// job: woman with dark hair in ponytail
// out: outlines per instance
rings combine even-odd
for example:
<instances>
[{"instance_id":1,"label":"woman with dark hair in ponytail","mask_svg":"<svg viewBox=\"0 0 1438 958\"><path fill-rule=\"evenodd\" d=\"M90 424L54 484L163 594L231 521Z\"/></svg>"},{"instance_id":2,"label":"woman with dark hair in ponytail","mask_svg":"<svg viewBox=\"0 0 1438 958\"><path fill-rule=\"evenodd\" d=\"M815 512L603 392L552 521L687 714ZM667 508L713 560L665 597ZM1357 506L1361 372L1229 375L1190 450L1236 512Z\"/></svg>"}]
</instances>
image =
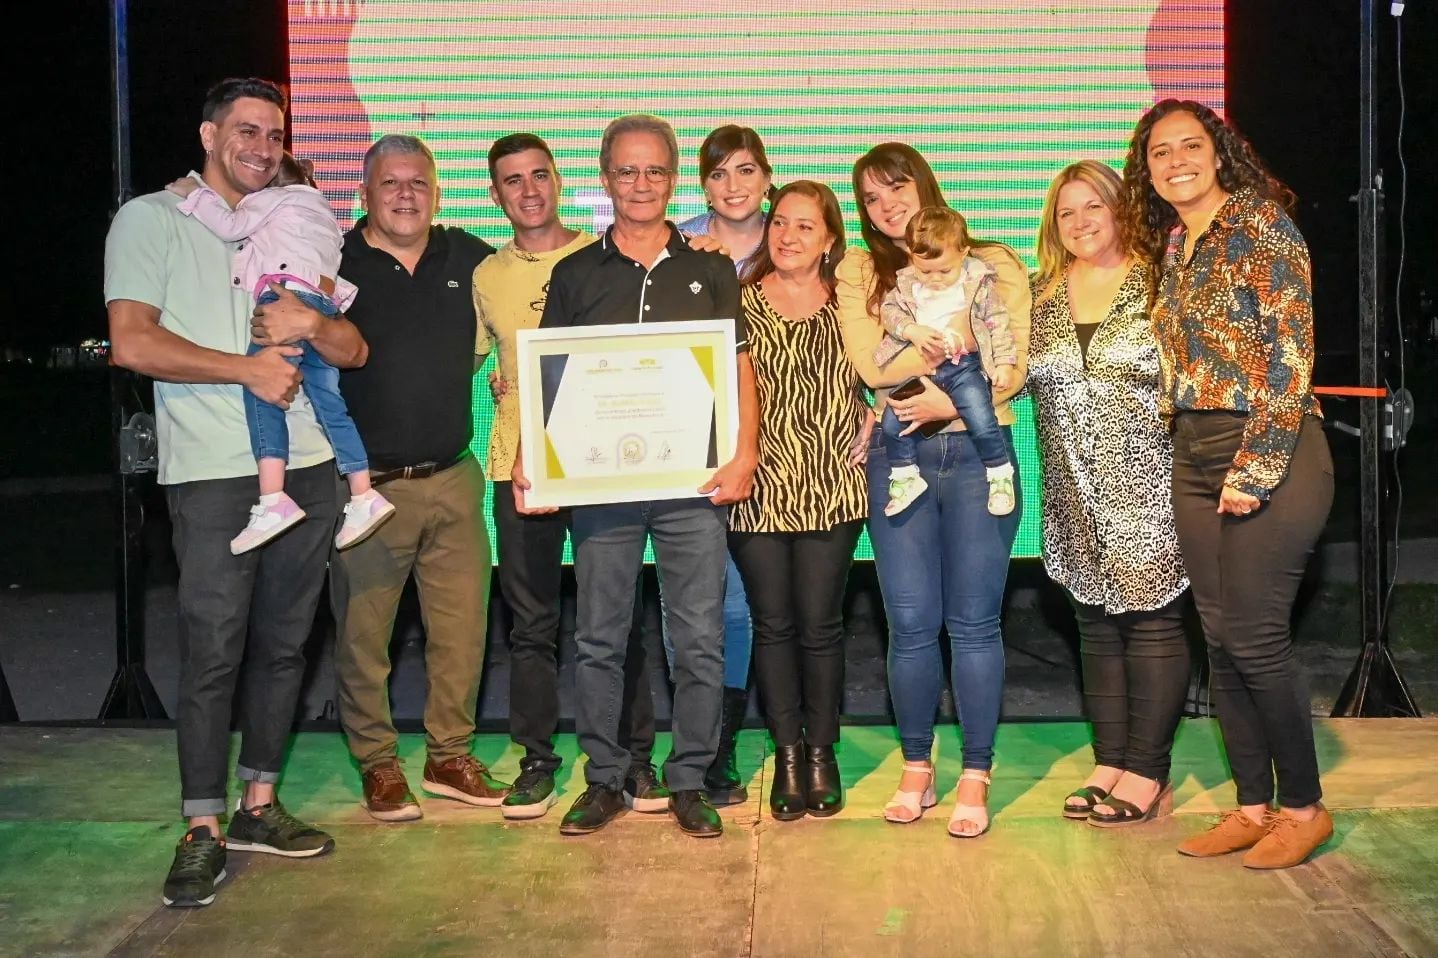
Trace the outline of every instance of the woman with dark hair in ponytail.
<instances>
[{"instance_id":1,"label":"woman with dark hair in ponytail","mask_svg":"<svg viewBox=\"0 0 1438 958\"><path fill-rule=\"evenodd\" d=\"M740 272L760 247L766 220L764 201L774 199L773 172L759 134L751 128L731 124L716 128L704 139L699 152L700 177L709 210L678 225L686 236L710 235L731 256Z\"/></svg>"},{"instance_id":2,"label":"woman with dark hair in ponytail","mask_svg":"<svg viewBox=\"0 0 1438 958\"><path fill-rule=\"evenodd\" d=\"M760 136L751 128L728 124L712 131L701 144L699 159L701 179L710 210L677 225L685 237L708 236L735 261L736 270L742 270L761 246L766 220L763 202L773 196L772 173ZM718 751L705 779L706 795L715 806L745 802L748 794L736 765L736 740L747 709L748 685L753 639L749 606L740 574L731 557L728 565L724 605L725 683ZM673 660L666 627L664 631L666 652Z\"/></svg>"},{"instance_id":3,"label":"woman with dark hair in ponytail","mask_svg":"<svg viewBox=\"0 0 1438 958\"><path fill-rule=\"evenodd\" d=\"M1242 863L1249 868L1281 868L1299 864L1331 837L1334 823L1322 804L1308 693L1289 632L1293 601L1333 500L1333 467L1311 383L1314 352L1310 264L1306 243L1287 213L1294 195L1269 173L1247 142L1211 109L1192 101L1165 99L1143 114L1133 134L1124 170L1125 203L1135 244L1161 270L1153 314L1160 364L1160 413L1171 421L1174 451L1172 498L1177 535L1208 644L1214 700L1240 806L1226 814L1215 827L1180 844L1180 853L1201 858L1248 849Z\"/></svg>"}]
</instances>

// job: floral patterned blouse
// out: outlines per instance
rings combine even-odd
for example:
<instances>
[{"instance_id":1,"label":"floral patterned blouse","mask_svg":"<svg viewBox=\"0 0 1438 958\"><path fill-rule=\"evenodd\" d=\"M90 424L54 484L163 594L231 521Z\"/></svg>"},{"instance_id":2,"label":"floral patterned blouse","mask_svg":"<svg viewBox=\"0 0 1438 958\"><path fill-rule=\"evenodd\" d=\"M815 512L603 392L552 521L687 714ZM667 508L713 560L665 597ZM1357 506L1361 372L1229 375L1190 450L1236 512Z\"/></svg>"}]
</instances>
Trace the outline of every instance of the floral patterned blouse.
<instances>
[{"instance_id":1,"label":"floral patterned blouse","mask_svg":"<svg viewBox=\"0 0 1438 958\"><path fill-rule=\"evenodd\" d=\"M1043 557L1047 574L1083 604L1101 606L1108 614L1159 609L1181 595L1188 585L1175 530L1171 498L1172 444L1158 412L1158 352L1149 317L1150 279L1142 264L1132 266L1102 320L1093 331L1085 361L1070 309L1067 281L1062 279L1051 297L1041 299L1037 289L1033 308L1027 388L1034 400L1043 489Z\"/></svg>"},{"instance_id":2,"label":"floral patterned blouse","mask_svg":"<svg viewBox=\"0 0 1438 958\"><path fill-rule=\"evenodd\" d=\"M1304 415L1322 416L1311 388L1314 348L1309 252L1300 232L1281 207L1246 188L1230 195L1196 243L1188 263L1182 261L1186 230L1181 223L1173 229L1164 258L1153 316L1161 366L1160 411L1166 416L1188 410L1221 410L1247 414L1245 432L1224 485L1264 500L1285 478Z\"/></svg>"}]
</instances>

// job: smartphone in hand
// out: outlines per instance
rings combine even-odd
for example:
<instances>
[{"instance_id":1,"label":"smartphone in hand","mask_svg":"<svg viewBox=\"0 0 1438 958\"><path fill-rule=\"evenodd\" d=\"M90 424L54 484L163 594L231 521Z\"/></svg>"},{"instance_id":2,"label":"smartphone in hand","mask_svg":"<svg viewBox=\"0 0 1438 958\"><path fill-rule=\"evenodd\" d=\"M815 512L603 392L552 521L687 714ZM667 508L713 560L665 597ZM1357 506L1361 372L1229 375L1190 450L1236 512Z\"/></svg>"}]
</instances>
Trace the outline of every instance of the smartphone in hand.
<instances>
[{"instance_id":1,"label":"smartphone in hand","mask_svg":"<svg viewBox=\"0 0 1438 958\"><path fill-rule=\"evenodd\" d=\"M910 377L891 390L888 396L889 401L907 399L918 395L924 391L924 383L921 377ZM954 420L937 420L922 424L917 428L916 432L925 439L931 438L946 428Z\"/></svg>"}]
</instances>

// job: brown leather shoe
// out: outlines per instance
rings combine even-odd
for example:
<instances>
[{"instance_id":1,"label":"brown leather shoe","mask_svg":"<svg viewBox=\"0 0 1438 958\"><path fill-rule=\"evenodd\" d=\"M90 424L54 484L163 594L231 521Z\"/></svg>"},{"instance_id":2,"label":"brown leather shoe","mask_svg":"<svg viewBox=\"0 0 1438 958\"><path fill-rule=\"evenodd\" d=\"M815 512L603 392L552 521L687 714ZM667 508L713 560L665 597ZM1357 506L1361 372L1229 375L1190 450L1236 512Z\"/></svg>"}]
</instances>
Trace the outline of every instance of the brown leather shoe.
<instances>
[{"instance_id":1,"label":"brown leather shoe","mask_svg":"<svg viewBox=\"0 0 1438 958\"><path fill-rule=\"evenodd\" d=\"M427 792L455 799L471 805L482 806L499 806L509 791L509 785L492 778L484 765L472 756L464 755L439 764L430 759L426 762L422 784Z\"/></svg>"},{"instance_id":2,"label":"brown leather shoe","mask_svg":"<svg viewBox=\"0 0 1438 958\"><path fill-rule=\"evenodd\" d=\"M1233 809L1225 814L1216 826L1207 831L1189 838L1178 846L1179 853L1193 857L1211 857L1251 848L1263 838L1267 830L1266 825L1255 824L1241 809Z\"/></svg>"},{"instance_id":3,"label":"brown leather shoe","mask_svg":"<svg viewBox=\"0 0 1438 958\"><path fill-rule=\"evenodd\" d=\"M408 785L398 760L392 759L387 763L366 770L362 776L364 800L362 805L372 817L381 821L394 822L416 820L422 818L422 811Z\"/></svg>"},{"instance_id":4,"label":"brown leather shoe","mask_svg":"<svg viewBox=\"0 0 1438 958\"><path fill-rule=\"evenodd\" d=\"M1311 854L1332 837L1334 826L1331 814L1319 803L1316 816L1308 821L1302 821L1282 811L1272 816L1266 834L1243 858L1243 866L1253 869L1279 869L1293 867L1305 861Z\"/></svg>"}]
</instances>

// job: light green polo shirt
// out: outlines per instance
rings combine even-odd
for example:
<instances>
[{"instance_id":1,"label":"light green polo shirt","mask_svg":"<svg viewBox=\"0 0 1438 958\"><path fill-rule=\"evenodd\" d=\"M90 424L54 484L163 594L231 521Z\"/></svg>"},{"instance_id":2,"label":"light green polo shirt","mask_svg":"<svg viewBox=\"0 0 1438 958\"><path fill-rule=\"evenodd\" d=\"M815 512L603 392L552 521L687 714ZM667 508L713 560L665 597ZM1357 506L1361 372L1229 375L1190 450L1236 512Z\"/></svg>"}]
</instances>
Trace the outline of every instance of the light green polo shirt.
<instances>
[{"instance_id":1,"label":"light green polo shirt","mask_svg":"<svg viewBox=\"0 0 1438 958\"><path fill-rule=\"evenodd\" d=\"M253 303L251 292L241 286L230 268L238 244L220 240L195 218L178 213L179 196L163 190L133 199L118 211L105 242L105 301L134 300L160 309L160 326L200 346L242 355L248 350ZM241 386L154 382L159 453L158 481L163 484L258 475L257 464L252 454ZM317 424L311 406L301 393L285 415L290 437L290 469L312 466L333 459L331 447Z\"/></svg>"}]
</instances>

